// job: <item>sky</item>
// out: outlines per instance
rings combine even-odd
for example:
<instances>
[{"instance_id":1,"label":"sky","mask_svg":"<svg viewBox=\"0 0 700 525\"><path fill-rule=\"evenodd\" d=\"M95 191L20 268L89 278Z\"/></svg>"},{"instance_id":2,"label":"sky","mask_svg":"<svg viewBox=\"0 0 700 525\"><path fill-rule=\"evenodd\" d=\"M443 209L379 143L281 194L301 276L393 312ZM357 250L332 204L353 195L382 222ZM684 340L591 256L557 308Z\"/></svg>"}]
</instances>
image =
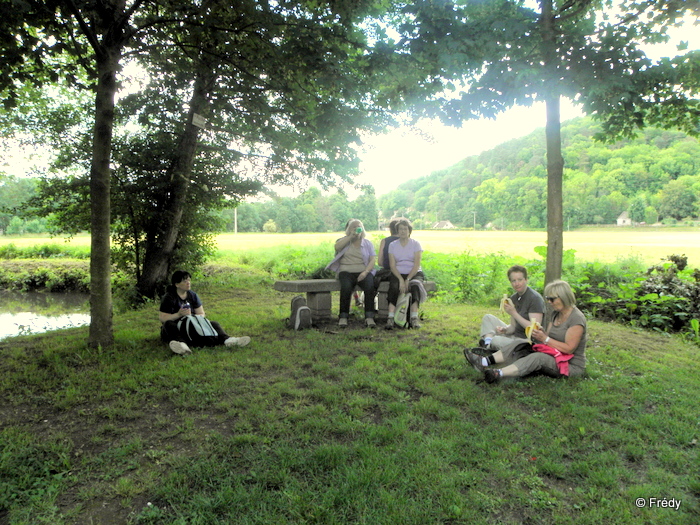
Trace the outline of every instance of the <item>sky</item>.
<instances>
[{"instance_id":1,"label":"sky","mask_svg":"<svg viewBox=\"0 0 700 525\"><path fill-rule=\"evenodd\" d=\"M374 185L376 195L380 196L393 190L403 182L428 175L434 171L450 167L465 158L493 148L506 141L527 135L536 129L545 127L546 116L544 103L537 103L530 107L514 107L502 113L495 119L482 119L465 122L461 128L445 126L435 121L424 120L417 131L406 128L398 129L390 133L369 138L361 155L360 174L355 181L360 184ZM582 115L579 109L567 101L562 100L561 119L565 121Z\"/></svg>"},{"instance_id":2,"label":"sky","mask_svg":"<svg viewBox=\"0 0 700 525\"><path fill-rule=\"evenodd\" d=\"M423 121L419 133L406 128L396 130L388 134L367 138L364 150L361 154L360 174L356 179L357 184L369 184L374 186L377 197L388 193L405 181L429 175L435 171L450 167L465 158L493 148L509 140L525 136L547 124L544 102L528 107L514 107L502 113L495 120L485 119L464 122L461 128L448 127L434 121ZM679 54L676 46L679 41L688 41L688 50L700 49L700 28L694 26L690 17L683 28L672 30L673 40L667 44L662 44L646 49L647 56L656 59ZM561 99L561 122L583 115L580 109L568 100ZM356 193L348 188L348 192L351 197Z\"/></svg>"}]
</instances>

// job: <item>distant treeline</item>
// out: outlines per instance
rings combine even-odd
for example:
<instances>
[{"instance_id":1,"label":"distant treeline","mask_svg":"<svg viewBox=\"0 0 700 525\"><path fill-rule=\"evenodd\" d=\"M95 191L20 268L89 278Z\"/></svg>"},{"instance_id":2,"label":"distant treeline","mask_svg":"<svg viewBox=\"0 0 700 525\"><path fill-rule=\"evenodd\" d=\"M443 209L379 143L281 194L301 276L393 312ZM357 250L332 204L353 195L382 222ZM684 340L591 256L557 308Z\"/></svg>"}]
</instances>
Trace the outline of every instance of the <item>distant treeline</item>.
<instances>
[{"instance_id":1,"label":"distant treeline","mask_svg":"<svg viewBox=\"0 0 700 525\"><path fill-rule=\"evenodd\" d=\"M344 193L324 194L314 186L298 197L271 199L265 202L241 203L236 210L226 209L213 212L222 231L257 232L265 231L287 233L341 231L349 218L360 218L368 230L378 229L380 220L400 215L410 217L417 228L429 228L438 221L449 221L456 227L495 227L505 229L534 229L546 227L546 160L544 130L540 129L525 137L509 141L479 155L468 157L451 167L405 183L392 192L377 198L371 186L366 186L361 195L351 202ZM591 138L600 129L588 118L577 118L562 124L564 166L564 219L567 226L614 224L625 211L633 223L673 223L697 217L700 203L700 141L681 132L646 129L635 139L620 141L610 145L595 141ZM42 233L51 230L52 219L36 217L19 206L35 193L37 181L33 179L19 179L0 175L0 231L7 234Z\"/></svg>"}]
</instances>

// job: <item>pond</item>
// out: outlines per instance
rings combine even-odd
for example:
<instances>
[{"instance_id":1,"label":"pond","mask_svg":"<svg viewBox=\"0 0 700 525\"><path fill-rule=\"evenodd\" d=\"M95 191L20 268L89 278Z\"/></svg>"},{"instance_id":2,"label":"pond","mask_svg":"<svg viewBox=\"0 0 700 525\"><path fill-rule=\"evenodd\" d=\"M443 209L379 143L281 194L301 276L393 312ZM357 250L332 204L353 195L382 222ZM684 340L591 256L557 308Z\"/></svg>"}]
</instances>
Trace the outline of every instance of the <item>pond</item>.
<instances>
[{"instance_id":1,"label":"pond","mask_svg":"<svg viewBox=\"0 0 700 525\"><path fill-rule=\"evenodd\" d=\"M88 294L72 293L52 293L0 291L0 340L15 336L44 332L57 329L86 325L90 323L89 308L89 298Z\"/></svg>"}]
</instances>

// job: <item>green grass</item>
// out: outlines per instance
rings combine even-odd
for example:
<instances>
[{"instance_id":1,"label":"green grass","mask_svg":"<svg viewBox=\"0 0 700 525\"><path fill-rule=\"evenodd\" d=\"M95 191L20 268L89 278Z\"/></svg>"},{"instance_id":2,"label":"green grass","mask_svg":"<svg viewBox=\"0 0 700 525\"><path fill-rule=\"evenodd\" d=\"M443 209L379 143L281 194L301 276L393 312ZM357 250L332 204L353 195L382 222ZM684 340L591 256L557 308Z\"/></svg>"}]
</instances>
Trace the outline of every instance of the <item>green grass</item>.
<instances>
[{"instance_id":1,"label":"green grass","mask_svg":"<svg viewBox=\"0 0 700 525\"><path fill-rule=\"evenodd\" d=\"M251 270L231 274L234 268L212 270L208 278L193 285L203 298L208 315L236 335L251 335L254 341L244 349L203 349L185 358L170 353L158 340L157 304L115 316L116 345L110 350L87 349L85 327L0 342L0 521L15 524L129 523L134 524L406 524L541 523L546 524L655 523L696 524L700 519L697 439L700 432L697 405L700 389L697 368L700 349L677 338L591 321L588 377L563 381L535 378L487 386L465 363L460 349L475 342L483 307L427 302L421 331L369 331L356 324L344 332L332 325L294 334L283 327L291 296L271 291L271 278ZM636 508L636 498L674 498L681 501L680 509Z\"/></svg>"}]
</instances>

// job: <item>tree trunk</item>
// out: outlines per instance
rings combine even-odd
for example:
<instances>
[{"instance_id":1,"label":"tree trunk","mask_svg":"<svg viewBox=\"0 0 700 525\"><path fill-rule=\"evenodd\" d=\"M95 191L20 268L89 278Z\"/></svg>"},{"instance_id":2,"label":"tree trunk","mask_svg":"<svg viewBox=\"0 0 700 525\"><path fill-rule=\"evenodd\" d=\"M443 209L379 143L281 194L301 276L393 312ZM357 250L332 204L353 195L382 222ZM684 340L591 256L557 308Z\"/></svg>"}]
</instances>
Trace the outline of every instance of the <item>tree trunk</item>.
<instances>
[{"instance_id":1,"label":"tree trunk","mask_svg":"<svg viewBox=\"0 0 700 525\"><path fill-rule=\"evenodd\" d=\"M545 284L561 278L563 251L563 201L562 184L564 163L561 148L560 96L558 87L559 79L556 58L556 36L555 19L552 0L541 0L542 12L541 20L542 30L542 54L544 59L546 115L546 129L547 169L548 180L547 191L547 255L545 275Z\"/></svg>"},{"instance_id":2,"label":"tree trunk","mask_svg":"<svg viewBox=\"0 0 700 525\"><path fill-rule=\"evenodd\" d=\"M561 151L560 108L560 100L558 96L549 96L546 101L547 120L546 125L547 167L548 178L547 193L547 255L545 275L545 284L561 278L562 270L563 246L563 195L562 184L564 163Z\"/></svg>"},{"instance_id":3,"label":"tree trunk","mask_svg":"<svg viewBox=\"0 0 700 525\"><path fill-rule=\"evenodd\" d=\"M110 49L103 48L103 53L97 54L97 67L98 71L95 119L93 134L93 153L90 180L91 208L90 308L91 318L88 342L89 347L108 347L113 344L110 241L110 170L112 135L116 87L116 73L120 58L120 47L116 46Z\"/></svg>"},{"instance_id":4,"label":"tree trunk","mask_svg":"<svg viewBox=\"0 0 700 525\"><path fill-rule=\"evenodd\" d=\"M171 177L170 191L164 212L147 236L144 258L144 268L136 288L141 295L154 298L159 284L167 280L173 254L176 247L187 199L188 188L191 181L191 174L199 138L199 128L192 123L194 114L207 115L208 97L216 78L211 70L199 73L196 78L184 132L178 148L177 156L170 173Z\"/></svg>"}]
</instances>

